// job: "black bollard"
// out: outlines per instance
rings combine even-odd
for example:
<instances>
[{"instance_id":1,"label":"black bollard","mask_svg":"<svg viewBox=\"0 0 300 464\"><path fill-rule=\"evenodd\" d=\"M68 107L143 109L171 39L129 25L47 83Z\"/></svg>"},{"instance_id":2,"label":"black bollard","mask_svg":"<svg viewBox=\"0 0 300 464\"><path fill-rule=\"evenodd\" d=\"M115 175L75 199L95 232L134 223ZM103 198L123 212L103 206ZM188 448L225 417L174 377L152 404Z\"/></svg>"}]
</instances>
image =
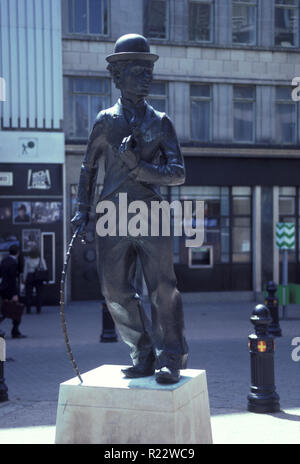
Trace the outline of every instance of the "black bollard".
<instances>
[{"instance_id":1,"label":"black bollard","mask_svg":"<svg viewBox=\"0 0 300 464\"><path fill-rule=\"evenodd\" d=\"M100 342L106 343L111 342L117 342L118 340L113 319L112 318L105 302L103 302L102 305L102 333L100 338Z\"/></svg>"},{"instance_id":2,"label":"black bollard","mask_svg":"<svg viewBox=\"0 0 300 464\"><path fill-rule=\"evenodd\" d=\"M5 383L4 372L5 351L5 333L1 331L0 332L0 402L3 402L8 401L8 389Z\"/></svg>"},{"instance_id":3,"label":"black bollard","mask_svg":"<svg viewBox=\"0 0 300 464\"><path fill-rule=\"evenodd\" d=\"M250 393L248 396L248 410L252 412L261 413L277 412L280 411L279 397L275 390L274 375L274 338L268 334L268 327L271 322L270 312L266 306L262 305L257 305L254 310L250 319L255 328L255 334L250 334L248 343L251 360L251 384Z\"/></svg>"},{"instance_id":4,"label":"black bollard","mask_svg":"<svg viewBox=\"0 0 300 464\"><path fill-rule=\"evenodd\" d=\"M282 333L279 323L278 300L278 299L275 295L275 294L277 290L277 286L275 282L271 281L267 283L267 290L268 294L266 299L265 300L265 304L269 310L271 315L272 320L268 328L268 331L271 335L279 337L283 334Z\"/></svg>"}]
</instances>

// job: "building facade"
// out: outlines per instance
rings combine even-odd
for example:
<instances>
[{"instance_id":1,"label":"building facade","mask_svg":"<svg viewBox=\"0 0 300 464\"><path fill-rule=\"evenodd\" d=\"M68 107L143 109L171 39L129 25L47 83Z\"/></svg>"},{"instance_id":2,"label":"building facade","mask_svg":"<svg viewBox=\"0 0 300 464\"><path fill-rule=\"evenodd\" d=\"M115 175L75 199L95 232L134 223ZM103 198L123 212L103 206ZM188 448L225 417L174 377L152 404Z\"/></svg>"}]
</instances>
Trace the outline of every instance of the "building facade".
<instances>
[{"instance_id":1,"label":"building facade","mask_svg":"<svg viewBox=\"0 0 300 464\"><path fill-rule=\"evenodd\" d=\"M300 0L60 0L41 2L37 0L0 2L9 9L12 29L22 17L35 25L23 24L15 42L10 32L5 32L5 15L1 14L3 40L10 42L10 52L3 51L0 76L14 64L16 53L21 55L16 69L25 69L27 78L17 85L20 95L9 90L14 112L1 104L1 136L18 130L64 136L65 174L65 241L69 240L72 232L69 222L73 214L80 168L90 130L97 113L115 102L119 96L106 69L106 56L112 52L115 41L120 35L133 32L148 36L152 51L161 57L156 63L149 101L156 109L167 112L173 121L180 141L185 160L187 174L185 186L163 189L164 197L170 200L205 200L205 242L201 249L184 247L184 238L176 238L174 244L174 259L179 288L184 292L243 291L260 293L268 280L280 281L280 255L275 245L274 234L276 222L286 220L296 223L296 249L290 253L289 280L296 283L300 278L299 203L300 132L299 103L292 100L292 79L300 75ZM68 294L71 299L94 299L100 296L97 280L94 228L92 222L87 235L87 245L75 244ZM99 169L96 197L101 191L104 171L102 162ZM24 47L35 44L32 61L28 61ZM26 2L33 11L33 16L19 10ZM53 155L53 146L47 144L49 151L48 161ZM24 102L28 98L28 110L24 110Z\"/></svg>"},{"instance_id":2,"label":"building facade","mask_svg":"<svg viewBox=\"0 0 300 464\"><path fill-rule=\"evenodd\" d=\"M16 0L1 0L0 5L0 75L5 85L5 94L0 102L0 261L7 254L11 244L17 244L26 258L32 247L38 247L47 264L50 280L44 292L45 304L57 304L59 300L59 285L63 259L65 236L63 216L64 212L64 136L62 128L63 113L62 96L62 53L61 30L61 9L59 0L28 1ZM24 296L24 286L20 290Z\"/></svg>"},{"instance_id":3,"label":"building facade","mask_svg":"<svg viewBox=\"0 0 300 464\"><path fill-rule=\"evenodd\" d=\"M168 113L173 121L184 153L187 174L186 185L167 189L163 192L169 200L200 199L205 201L205 244L201 249L185 248L183 239L177 238L174 245L174 259L179 288L183 291L243 291L261 292L267 280L280 281L280 257L274 241L275 222L286 220L295 222L297 227L296 251L290 253L290 282L299 280L299 197L300 135L299 105L291 99L292 79L300 74L299 0L257 0L242 1L222 0L104 0L98 2L80 1L82 10L78 10L74 2L64 2L63 51L64 95L67 175L70 203L75 193L81 161L88 132L97 110L114 103L119 96L107 74L105 57L112 52L114 42L122 34L133 32L144 34L149 38L152 51L161 57L155 65L150 102L157 109ZM91 250L78 249L78 262L86 261L85 280L93 281L89 259L95 259ZM101 189L104 171L100 168L97 188ZM98 15L98 24L94 22L94 15ZM91 12L96 3L98 9Z\"/></svg>"}]
</instances>

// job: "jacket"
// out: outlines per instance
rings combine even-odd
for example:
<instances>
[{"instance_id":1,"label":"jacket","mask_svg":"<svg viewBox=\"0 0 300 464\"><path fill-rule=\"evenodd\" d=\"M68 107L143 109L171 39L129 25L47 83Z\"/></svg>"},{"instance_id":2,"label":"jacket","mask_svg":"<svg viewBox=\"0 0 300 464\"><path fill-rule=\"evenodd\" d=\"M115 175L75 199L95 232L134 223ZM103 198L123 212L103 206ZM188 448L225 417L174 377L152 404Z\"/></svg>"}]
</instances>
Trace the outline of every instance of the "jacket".
<instances>
[{"instance_id":1,"label":"jacket","mask_svg":"<svg viewBox=\"0 0 300 464\"><path fill-rule=\"evenodd\" d=\"M172 122L166 114L156 111L146 102L146 111L140 126L141 135L139 140L141 149L139 164L131 171L119 156L119 147L123 139L133 133L132 129L126 119L124 113L121 98L114 106L99 113L89 137L87 148L81 168L78 188L77 203L79 211L88 210L92 207L98 171L98 165L100 157L105 156L105 173L103 189L100 196L100 200L105 199L122 186L128 178L141 185L149 192L149 188L155 194L160 195L160 185L179 185L185 182L185 170L184 161L175 131Z\"/></svg>"},{"instance_id":2,"label":"jacket","mask_svg":"<svg viewBox=\"0 0 300 464\"><path fill-rule=\"evenodd\" d=\"M16 258L9 256L2 260L0 274L2 278L0 289L1 296L5 299L10 299L14 296L18 294L18 280L17 282L18 274L18 263Z\"/></svg>"}]
</instances>

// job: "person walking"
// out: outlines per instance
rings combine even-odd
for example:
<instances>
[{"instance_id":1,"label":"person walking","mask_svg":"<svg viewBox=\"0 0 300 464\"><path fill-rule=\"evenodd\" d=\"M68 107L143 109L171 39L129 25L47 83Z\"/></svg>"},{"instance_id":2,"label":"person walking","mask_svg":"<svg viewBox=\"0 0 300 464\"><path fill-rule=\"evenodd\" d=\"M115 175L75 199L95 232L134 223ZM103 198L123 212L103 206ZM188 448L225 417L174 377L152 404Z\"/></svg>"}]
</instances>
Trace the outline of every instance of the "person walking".
<instances>
[{"instance_id":1,"label":"person walking","mask_svg":"<svg viewBox=\"0 0 300 464\"><path fill-rule=\"evenodd\" d=\"M44 285L43 280L36 279L35 271L39 268L39 269L48 270L44 259L40 255L39 248L35 247L30 250L29 255L25 259L24 269L23 276L23 281L25 284L25 298L26 310L27 314L31 314L31 308L33 300L33 290L35 287L36 295L36 311L38 314L41 312L42 304L42 294Z\"/></svg>"},{"instance_id":2,"label":"person walking","mask_svg":"<svg viewBox=\"0 0 300 464\"><path fill-rule=\"evenodd\" d=\"M0 274L2 278L0 289L1 295L4 301L6 300L10 301L19 302L18 287L19 264L18 261L19 253L19 249L16 245L12 245L9 249L9 256L3 259L0 270ZM20 332L19 328L21 321L21 317L16 318L12 318L12 327L11 336L16 339L23 338L27 337Z\"/></svg>"}]
</instances>

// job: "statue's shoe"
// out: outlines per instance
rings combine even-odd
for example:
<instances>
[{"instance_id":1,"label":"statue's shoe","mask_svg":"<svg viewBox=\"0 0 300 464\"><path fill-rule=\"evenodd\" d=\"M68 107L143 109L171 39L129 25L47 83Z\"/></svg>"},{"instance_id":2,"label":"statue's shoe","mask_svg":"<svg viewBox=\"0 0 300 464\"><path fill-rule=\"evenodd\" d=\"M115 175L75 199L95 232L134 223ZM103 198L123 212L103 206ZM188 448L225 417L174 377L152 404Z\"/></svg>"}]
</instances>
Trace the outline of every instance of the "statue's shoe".
<instances>
[{"instance_id":1,"label":"statue's shoe","mask_svg":"<svg viewBox=\"0 0 300 464\"><path fill-rule=\"evenodd\" d=\"M151 376L153 375L155 371L153 367L149 367L141 366L135 365L137 366L128 367L130 368L121 369L122 373L128 378L137 378Z\"/></svg>"},{"instance_id":2,"label":"statue's shoe","mask_svg":"<svg viewBox=\"0 0 300 464\"><path fill-rule=\"evenodd\" d=\"M158 383L165 384L177 383L180 379L180 370L166 367L162 367L156 374L156 380Z\"/></svg>"}]
</instances>

